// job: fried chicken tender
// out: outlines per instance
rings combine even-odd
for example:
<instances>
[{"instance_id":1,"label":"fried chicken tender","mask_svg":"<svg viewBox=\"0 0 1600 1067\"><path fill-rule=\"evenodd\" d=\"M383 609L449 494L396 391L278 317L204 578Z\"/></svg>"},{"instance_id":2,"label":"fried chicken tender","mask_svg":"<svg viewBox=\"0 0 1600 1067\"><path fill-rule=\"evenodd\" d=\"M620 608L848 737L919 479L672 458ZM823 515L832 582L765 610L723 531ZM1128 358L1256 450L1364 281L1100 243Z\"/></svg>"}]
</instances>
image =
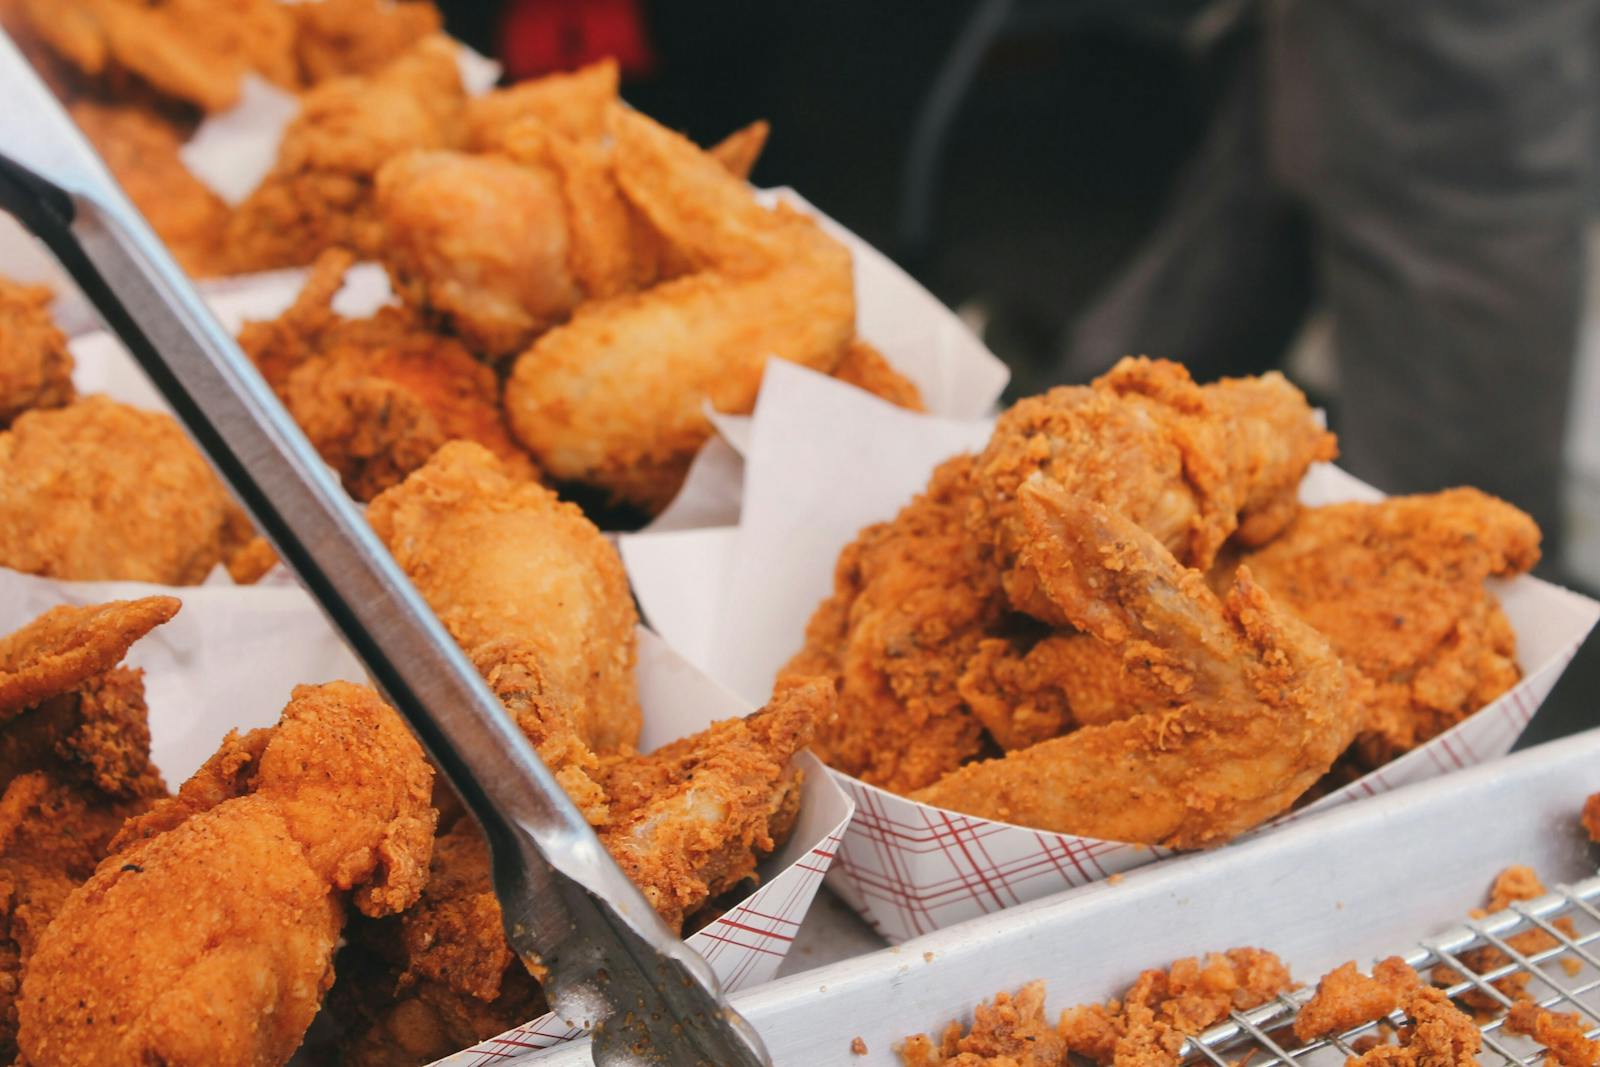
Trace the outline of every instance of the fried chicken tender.
<instances>
[{"instance_id":1,"label":"fried chicken tender","mask_svg":"<svg viewBox=\"0 0 1600 1067\"><path fill-rule=\"evenodd\" d=\"M49 309L54 294L46 287L18 284L0 277L0 431L27 410L60 407L71 402L76 395L71 376L74 364L64 336L51 317Z\"/></svg>"},{"instance_id":2,"label":"fried chicken tender","mask_svg":"<svg viewBox=\"0 0 1600 1067\"><path fill-rule=\"evenodd\" d=\"M345 247L368 259L377 256L384 245L384 230L374 204L375 175L385 161L408 150L450 147L458 139L464 96L452 42L441 36L431 36L371 75L332 78L303 95L299 112L285 130L274 167L256 190L235 210L226 227L225 248L231 273L303 265L329 247Z\"/></svg>"},{"instance_id":3,"label":"fried chicken tender","mask_svg":"<svg viewBox=\"0 0 1600 1067\"><path fill-rule=\"evenodd\" d=\"M1364 707L1365 723L1351 754L1362 769L1371 770L1442 733L1511 688L1521 677L1515 658L1515 633L1484 580L1524 573L1538 561L1540 532L1531 518L1511 505L1471 488L1432 494L1391 498L1378 503L1348 503L1304 510L1284 533L1265 547L1244 557L1257 581L1283 606L1322 633L1356 676L1352 683Z\"/></svg>"},{"instance_id":4,"label":"fried chicken tender","mask_svg":"<svg viewBox=\"0 0 1600 1067\"><path fill-rule=\"evenodd\" d=\"M723 721L647 755L625 754L608 758L601 778L612 818L600 831L601 841L670 927L681 929L688 914L753 876L757 862L787 838L799 811L801 776L791 762L810 740L814 722L829 712L835 695L826 681L797 684L748 718ZM367 925L358 941L368 971L341 982L340 1001L354 1004L361 1024L342 1052L342 1061L367 1066L420 1064L525 1022L544 1010L535 985L504 939L501 910L492 888L487 847L475 822L462 817L437 841L430 880L420 902L397 919Z\"/></svg>"},{"instance_id":5,"label":"fried chicken tender","mask_svg":"<svg viewBox=\"0 0 1600 1067\"><path fill-rule=\"evenodd\" d=\"M1067 1051L1108 1067L1176 1067L1178 1052L1186 1038L1201 1033L1225 1019L1230 1012L1250 1010L1296 987L1288 969L1275 954L1258 948L1243 947L1175 961L1167 970L1153 969L1143 971L1121 1000L1076 1006L1063 1013L1058 1029Z\"/></svg>"},{"instance_id":6,"label":"fried chicken tender","mask_svg":"<svg viewBox=\"0 0 1600 1067\"><path fill-rule=\"evenodd\" d=\"M1516 1001L1507 1016L1506 1029L1509 1033L1529 1036L1547 1048L1544 1067L1597 1067L1600 1063L1600 1041L1591 1040L1585 1035L1590 1025L1576 1012L1560 1013L1547 1010L1531 1000Z\"/></svg>"},{"instance_id":7,"label":"fried chicken tender","mask_svg":"<svg viewBox=\"0 0 1600 1067\"><path fill-rule=\"evenodd\" d=\"M173 797L125 825L112 844L113 854L64 904L39 942L22 985L19 1042L24 1058L36 1067L85 1062L284 1063L299 1045L333 977L332 958L344 921L347 896L367 916L398 912L418 899L425 881L436 816L429 803L432 773L420 748L393 711L367 687L332 683L297 688L277 727L227 737L218 753Z\"/></svg>"},{"instance_id":8,"label":"fried chicken tender","mask_svg":"<svg viewBox=\"0 0 1600 1067\"><path fill-rule=\"evenodd\" d=\"M136 639L177 612L179 602L165 596L88 608L63 607L52 610L0 642L0 1059L16 1059L17 999L21 978L42 934L71 891L91 875L125 820L167 793L159 772L149 763L149 731L140 672L114 666Z\"/></svg>"},{"instance_id":9,"label":"fried chicken tender","mask_svg":"<svg viewBox=\"0 0 1600 1067\"><path fill-rule=\"evenodd\" d=\"M996 995L992 1004L983 1003L976 1008L973 1027L965 1035L959 1022L950 1022L936 1047L927 1036L918 1034L908 1038L898 1051L904 1067L937 1067L942 1064L958 1067L1058 1067L1065 1062L1067 1047L1061 1035L1044 1017L1045 985L1036 980L1023 987L1015 996L1002 992Z\"/></svg>"},{"instance_id":10,"label":"fried chicken tender","mask_svg":"<svg viewBox=\"0 0 1600 1067\"><path fill-rule=\"evenodd\" d=\"M467 442L452 442L399 485L374 499L367 513L372 526L466 652L575 803L597 824L605 822L605 800L595 780L599 756L622 751L637 742L641 719L635 676L637 616L618 552L578 510L538 484L514 478L485 448Z\"/></svg>"},{"instance_id":11,"label":"fried chicken tender","mask_svg":"<svg viewBox=\"0 0 1600 1067\"><path fill-rule=\"evenodd\" d=\"M1465 1067L1476 1064L1483 1037L1471 1017L1457 1009L1443 991L1429 986L1400 957L1390 957L1374 965L1371 978L1363 978L1350 962L1330 974L1320 983L1316 995L1303 1008L1293 1030L1301 1041L1342 1033L1401 1011L1410 1023L1400 1029L1399 1045L1378 1045L1348 1061L1348 1067Z\"/></svg>"},{"instance_id":12,"label":"fried chicken tender","mask_svg":"<svg viewBox=\"0 0 1600 1067\"><path fill-rule=\"evenodd\" d=\"M179 155L185 131L150 108L128 103L102 103L86 99L72 103L69 113L123 189L187 273L197 277L219 273L222 237L230 209L218 194L191 173Z\"/></svg>"},{"instance_id":13,"label":"fried chicken tender","mask_svg":"<svg viewBox=\"0 0 1600 1067\"><path fill-rule=\"evenodd\" d=\"M1027 538L1021 561L1039 577L1044 595L1073 625L1123 652L1124 661L1143 682L1167 696L1167 706L1109 724L1088 727L997 759L968 764L913 795L913 799L966 813L1062 833L1179 848L1215 846L1288 809L1349 744L1359 723L1351 705L1342 666L1319 635L1274 605L1242 567L1224 602L1213 595L1199 572L1183 568L1157 539L1127 518L1040 476L1018 494Z\"/></svg>"},{"instance_id":14,"label":"fried chicken tender","mask_svg":"<svg viewBox=\"0 0 1600 1067\"><path fill-rule=\"evenodd\" d=\"M286 5L295 22L295 55L301 82L311 86L334 77L371 74L423 40L442 31L441 14L430 0L318 0Z\"/></svg>"},{"instance_id":15,"label":"fried chicken tender","mask_svg":"<svg viewBox=\"0 0 1600 1067\"><path fill-rule=\"evenodd\" d=\"M890 522L869 526L841 552L835 571L835 592L818 607L807 627L805 645L779 673L777 687L818 674L836 679L839 691L838 714L819 723L813 748L827 764L872 784L902 793L928 786L982 750L981 725L959 688L965 666L1006 612L999 574L965 532L964 518L972 498L970 455L949 460L934 471L927 488Z\"/></svg>"},{"instance_id":16,"label":"fried chicken tender","mask_svg":"<svg viewBox=\"0 0 1600 1067\"><path fill-rule=\"evenodd\" d=\"M199 584L224 555L234 505L210 467L171 417L126 406L102 396L92 396L60 409L27 412L0 434L0 565L31 574L73 580L131 580L173 585Z\"/></svg>"},{"instance_id":17,"label":"fried chicken tender","mask_svg":"<svg viewBox=\"0 0 1600 1067\"><path fill-rule=\"evenodd\" d=\"M842 356L831 375L839 380L862 389L894 405L913 411L926 411L917 386L894 368L878 349L857 337L846 345Z\"/></svg>"},{"instance_id":18,"label":"fried chicken tender","mask_svg":"<svg viewBox=\"0 0 1600 1067\"><path fill-rule=\"evenodd\" d=\"M116 88L131 75L166 96L211 112L235 104L243 76L252 70L280 85L292 88L298 80L294 56L294 20L278 0L22 0L20 10L31 29L55 54L82 73Z\"/></svg>"},{"instance_id":19,"label":"fried chicken tender","mask_svg":"<svg viewBox=\"0 0 1600 1067\"><path fill-rule=\"evenodd\" d=\"M691 270L642 292L584 302L567 323L545 333L518 357L506 386L505 403L513 432L553 477L599 487L615 500L657 512L674 496L697 449L712 433L703 405L738 414L751 410L767 359L782 358L829 373L854 333L853 275L849 253L810 220L788 209L767 210L756 203L748 187L688 141L619 105L611 110L618 180L629 201Z\"/></svg>"},{"instance_id":20,"label":"fried chicken tender","mask_svg":"<svg viewBox=\"0 0 1600 1067\"><path fill-rule=\"evenodd\" d=\"M1206 570L1230 537L1245 545L1262 544L1278 533L1295 515L1297 487L1310 463L1335 457L1334 437L1319 427L1303 395L1278 374L1198 386L1178 363L1125 358L1090 386L1063 386L1021 401L1000 417L990 443L979 458L974 475L984 504L974 517L975 532L999 550L1009 596L1014 607L1058 626L1065 622L1038 588L1039 577L1017 558L1028 540L1019 502L1020 487L1034 473L1122 514L1147 531L1184 565Z\"/></svg>"},{"instance_id":21,"label":"fried chicken tender","mask_svg":"<svg viewBox=\"0 0 1600 1067\"><path fill-rule=\"evenodd\" d=\"M431 330L407 310L385 307L363 320L339 317L330 307L352 258L344 250L330 250L319 257L296 303L273 322L246 324L239 340L324 460L339 473L346 490L362 502L399 483L450 440L472 440L494 453L510 473L521 480L537 477L531 459L511 440L499 402L499 383L492 369L477 361L458 341Z\"/></svg>"}]
</instances>

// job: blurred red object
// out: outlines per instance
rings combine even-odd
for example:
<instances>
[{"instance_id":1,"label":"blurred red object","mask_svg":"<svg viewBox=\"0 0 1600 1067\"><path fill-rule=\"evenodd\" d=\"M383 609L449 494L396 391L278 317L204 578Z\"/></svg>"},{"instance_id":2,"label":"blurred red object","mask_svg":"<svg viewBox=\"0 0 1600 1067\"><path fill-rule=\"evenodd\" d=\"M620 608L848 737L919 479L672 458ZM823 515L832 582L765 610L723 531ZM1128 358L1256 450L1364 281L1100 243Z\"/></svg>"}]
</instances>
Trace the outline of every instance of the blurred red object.
<instances>
[{"instance_id":1,"label":"blurred red object","mask_svg":"<svg viewBox=\"0 0 1600 1067\"><path fill-rule=\"evenodd\" d=\"M608 56L616 57L624 77L638 77L652 72L656 60L647 42L639 0L509 0L500 24L500 58L511 81L562 71L569 71Z\"/></svg>"}]
</instances>

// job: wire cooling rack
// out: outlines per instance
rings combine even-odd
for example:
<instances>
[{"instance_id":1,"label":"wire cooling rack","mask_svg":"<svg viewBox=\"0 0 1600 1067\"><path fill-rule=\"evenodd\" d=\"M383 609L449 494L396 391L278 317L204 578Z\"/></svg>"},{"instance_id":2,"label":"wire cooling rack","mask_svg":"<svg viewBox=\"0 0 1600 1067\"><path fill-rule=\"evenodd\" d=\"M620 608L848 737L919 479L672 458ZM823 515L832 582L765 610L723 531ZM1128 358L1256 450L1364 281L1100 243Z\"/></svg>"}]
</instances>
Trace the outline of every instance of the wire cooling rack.
<instances>
[{"instance_id":1,"label":"wire cooling rack","mask_svg":"<svg viewBox=\"0 0 1600 1067\"><path fill-rule=\"evenodd\" d=\"M1401 958L1426 979L1441 967L1464 978L1443 989L1454 999L1475 991L1501 1008L1500 1014L1481 1025L1484 1055L1521 1067L1533 1067L1543 1061L1546 1049L1531 1039L1505 1031L1505 1014L1513 1000L1494 983L1518 974L1526 975L1525 995L1555 1012L1576 1012L1587 1025L1587 1038L1600 1037L1600 880L1599 876L1557 889L1535 900L1513 903L1507 910L1459 925L1438 936L1423 940ZM1180 1052L1181 1062L1227 1067L1248 1063L1248 1067L1332 1067L1357 1054L1356 1042L1409 1022L1399 1013L1332 1037L1300 1044L1287 1028L1315 991L1308 987L1279 997L1250 1011L1231 1013L1229 1020L1187 1041ZM1506 962L1477 975L1461 957L1482 948L1498 949ZM1543 930L1556 944L1526 955L1508 942L1528 930Z\"/></svg>"}]
</instances>

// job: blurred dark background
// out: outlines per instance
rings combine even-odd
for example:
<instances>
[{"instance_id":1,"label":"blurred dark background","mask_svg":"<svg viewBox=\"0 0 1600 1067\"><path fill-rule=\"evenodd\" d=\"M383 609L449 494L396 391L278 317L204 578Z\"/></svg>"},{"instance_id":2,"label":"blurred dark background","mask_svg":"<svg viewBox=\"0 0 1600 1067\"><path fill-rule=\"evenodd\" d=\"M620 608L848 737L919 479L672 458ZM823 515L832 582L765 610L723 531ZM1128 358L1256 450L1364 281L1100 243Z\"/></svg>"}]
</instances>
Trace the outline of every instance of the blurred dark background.
<instances>
[{"instance_id":1,"label":"blurred dark background","mask_svg":"<svg viewBox=\"0 0 1600 1067\"><path fill-rule=\"evenodd\" d=\"M1130 5L1081 0L1005 4L1006 26L989 47L971 57L970 79L949 79L962 38L980 4L970 2L871 3L817 0L805 4L653 3L642 0L439 0L453 34L506 63L513 78L571 68L609 53L624 58L624 96L635 106L706 145L758 117L772 122L772 138L752 178L759 186L788 185L887 253L969 321L1013 371L1012 397L1058 384L1056 370L1068 327L1157 223L1179 169L1199 142L1252 26L1241 3L1166 0ZM1600 641L1592 636L1522 740L1528 745L1600 723ZM918 117L943 133L942 147L908 175ZM943 72L947 94L937 124L927 118ZM1300 381L1320 404L1337 406L1316 380ZM1554 567L1551 577L1581 589L1587 583ZM922 211L907 213L907 196L921 187Z\"/></svg>"}]
</instances>

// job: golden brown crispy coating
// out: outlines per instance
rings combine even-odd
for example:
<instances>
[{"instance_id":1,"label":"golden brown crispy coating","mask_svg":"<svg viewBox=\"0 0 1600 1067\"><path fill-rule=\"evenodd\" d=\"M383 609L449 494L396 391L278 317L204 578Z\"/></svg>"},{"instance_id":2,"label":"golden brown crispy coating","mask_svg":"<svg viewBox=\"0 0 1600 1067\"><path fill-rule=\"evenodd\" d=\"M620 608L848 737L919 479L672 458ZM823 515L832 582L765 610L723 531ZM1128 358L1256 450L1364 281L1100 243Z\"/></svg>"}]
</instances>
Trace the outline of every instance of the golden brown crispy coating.
<instances>
[{"instance_id":1,"label":"golden brown crispy coating","mask_svg":"<svg viewBox=\"0 0 1600 1067\"><path fill-rule=\"evenodd\" d=\"M809 740L815 720L829 711L834 693L825 681L798 684L750 717L721 722L648 755L624 754L607 759L601 779L612 818L600 831L602 842L665 920L677 930L687 914L753 875L757 862L786 839L799 809L801 777L790 762ZM397 919L357 927L362 971L341 978L339 994L360 1021L342 1052L343 1061L368 1065L420 1064L525 1022L544 1011L535 986L504 940L500 905L493 892L487 849L475 822L462 817L436 842L430 879L420 901Z\"/></svg>"},{"instance_id":2,"label":"golden brown crispy coating","mask_svg":"<svg viewBox=\"0 0 1600 1067\"><path fill-rule=\"evenodd\" d=\"M475 444L456 441L439 450L427 464L372 502L367 515L375 530L486 679L574 801L596 824L605 821L605 802L593 780L597 755L620 751L637 740L641 719L634 673L637 617L618 552L577 509L540 485L512 477L490 453Z\"/></svg>"},{"instance_id":3,"label":"golden brown crispy coating","mask_svg":"<svg viewBox=\"0 0 1600 1067\"><path fill-rule=\"evenodd\" d=\"M1302 1006L1293 1027L1296 1038L1306 1043L1325 1036L1338 1035L1383 1019L1398 1009L1398 992L1415 980L1415 973L1399 958L1391 957L1376 964L1370 977L1360 973L1353 961L1347 962L1324 976L1319 982L1314 996Z\"/></svg>"},{"instance_id":4,"label":"golden brown crispy coating","mask_svg":"<svg viewBox=\"0 0 1600 1067\"><path fill-rule=\"evenodd\" d=\"M1516 1001L1508 1014L1505 1027L1508 1032L1532 1037L1547 1049L1544 1061L1545 1067L1593 1067L1600 1065L1600 1042L1585 1037L1590 1024L1576 1012L1563 1013L1547 1010L1530 1000Z\"/></svg>"},{"instance_id":5,"label":"golden brown crispy coating","mask_svg":"<svg viewBox=\"0 0 1600 1067\"><path fill-rule=\"evenodd\" d=\"M1276 607L1242 568L1225 602L1214 597L1200 573L1182 567L1154 537L1128 519L1040 477L1025 486L1020 498L1027 539L1021 560L1040 578L1043 595L1074 625L1122 651L1124 660L1143 682L1166 696L1167 705L1118 722L1090 727L989 761L967 764L912 798L975 815L1063 833L1189 849L1219 844L1283 811L1330 767L1360 725L1348 699L1343 667L1317 633Z\"/></svg>"},{"instance_id":6,"label":"golden brown crispy coating","mask_svg":"<svg viewBox=\"0 0 1600 1067\"><path fill-rule=\"evenodd\" d=\"M1582 809L1581 818L1581 824L1592 842L1600 845L1600 793L1596 793L1587 798Z\"/></svg>"},{"instance_id":7,"label":"golden brown crispy coating","mask_svg":"<svg viewBox=\"0 0 1600 1067\"><path fill-rule=\"evenodd\" d=\"M55 54L85 75L117 90L131 76L167 97L210 111L225 109L237 100L241 78L252 70L281 85L292 88L298 80L294 56L294 22L286 7L275 0L23 0L20 6L30 28Z\"/></svg>"},{"instance_id":8,"label":"golden brown crispy coating","mask_svg":"<svg viewBox=\"0 0 1600 1067\"><path fill-rule=\"evenodd\" d=\"M1006 992L997 993L993 1002L980 1004L975 1010L973 1027L964 1035L959 1022L951 1022L936 1046L926 1035L913 1035L897 1050L905 1067L936 1067L943 1065L966 1067L1058 1067L1065 1062L1067 1047L1060 1034L1044 1017L1045 985L1036 981L1024 986L1014 997Z\"/></svg>"},{"instance_id":9,"label":"golden brown crispy coating","mask_svg":"<svg viewBox=\"0 0 1600 1067\"><path fill-rule=\"evenodd\" d=\"M768 358L783 358L826 372L831 371L854 332L854 289L849 251L824 234L814 221L786 209L768 210L756 203L749 188L691 143L620 105L612 110L617 178L628 199L691 271L643 291L585 302L567 323L544 334L518 357L506 386L505 403L513 432L553 477L599 487L615 500L656 512L674 496L696 451L712 433L704 405L726 412L750 411Z\"/></svg>"},{"instance_id":10,"label":"golden brown crispy coating","mask_svg":"<svg viewBox=\"0 0 1600 1067\"><path fill-rule=\"evenodd\" d=\"M73 580L137 580L170 585L199 584L221 559L231 502L214 473L171 416L139 410L98 395L60 409L27 412L0 436L0 565L29 573Z\"/></svg>"},{"instance_id":11,"label":"golden brown crispy coating","mask_svg":"<svg viewBox=\"0 0 1600 1067\"><path fill-rule=\"evenodd\" d=\"M163 597L90 608L59 607L0 642L0 1058L15 1059L20 980L44 930L72 890L90 876L126 818L138 814L166 792L161 776L149 761L150 737L140 672L114 666L130 644L178 609L178 601Z\"/></svg>"},{"instance_id":12,"label":"golden brown crispy coating","mask_svg":"<svg viewBox=\"0 0 1600 1067\"><path fill-rule=\"evenodd\" d=\"M464 96L452 41L433 35L371 75L336 78L316 86L302 97L300 111L285 130L273 170L233 213L226 228L224 249L230 272L304 265L330 247L346 247L367 258L379 254L385 235L374 205L374 179L383 162L408 150L449 147L457 139Z\"/></svg>"},{"instance_id":13,"label":"golden brown crispy coating","mask_svg":"<svg viewBox=\"0 0 1600 1067\"><path fill-rule=\"evenodd\" d=\"M52 319L49 310L53 295L47 287L16 284L0 277L0 430L6 429L16 417L29 410L61 407L71 402L76 395L72 380L73 361L64 336Z\"/></svg>"},{"instance_id":14,"label":"golden brown crispy coating","mask_svg":"<svg viewBox=\"0 0 1600 1067\"><path fill-rule=\"evenodd\" d=\"M758 120L735 131L707 150L708 154L720 164L732 175L747 181L763 150L770 135L770 124L764 120Z\"/></svg>"},{"instance_id":15,"label":"golden brown crispy coating","mask_svg":"<svg viewBox=\"0 0 1600 1067\"><path fill-rule=\"evenodd\" d=\"M386 307L365 319L345 319L330 308L351 258L347 252L333 249L319 257L297 301L275 321L246 323L239 340L324 460L339 473L346 490L363 502L400 482L450 440L473 440L493 452L519 479L536 476L531 460L510 438L499 402L499 383L493 371L473 358L458 341L435 332L406 310Z\"/></svg>"},{"instance_id":16,"label":"golden brown crispy coating","mask_svg":"<svg viewBox=\"0 0 1600 1067\"><path fill-rule=\"evenodd\" d=\"M137 208L186 271L195 277L218 273L222 235L230 211L220 196L190 172L178 154L186 132L153 110L136 104L102 103L85 99L72 103L69 113Z\"/></svg>"},{"instance_id":17,"label":"golden brown crispy coating","mask_svg":"<svg viewBox=\"0 0 1600 1067\"><path fill-rule=\"evenodd\" d=\"M612 821L602 830L602 842L660 915L676 929L694 909L753 875L758 857L770 854L787 835L799 810L801 775L790 762L810 742L816 723L832 712L835 696L831 683L817 679L788 686L768 706L745 718L725 720L646 755L608 760L600 778L612 808Z\"/></svg>"},{"instance_id":18,"label":"golden brown crispy coating","mask_svg":"<svg viewBox=\"0 0 1600 1067\"><path fill-rule=\"evenodd\" d=\"M818 607L807 627L805 647L779 672L779 688L791 679L820 675L835 678L840 694L837 714L820 722L813 748L831 766L898 793L929 785L981 750L980 726L958 688L965 665L1006 609L998 574L965 532L964 518L971 500L971 456L950 459L935 471L927 488L891 521L866 528L841 554L835 569L835 593Z\"/></svg>"},{"instance_id":19,"label":"golden brown crispy coating","mask_svg":"<svg viewBox=\"0 0 1600 1067\"><path fill-rule=\"evenodd\" d=\"M1271 538L1294 516L1297 486L1310 463L1335 456L1334 437L1319 428L1303 395L1278 374L1197 386L1178 363L1127 358L1088 387L1061 387L1020 401L1002 416L974 474L984 505L975 515L975 532L999 549L1012 605L1055 625L1063 622L1037 588L1038 577L1017 559L1026 539L1017 496L1022 485L1036 471L1073 493L1120 512L1151 534L1185 565L1206 570L1225 541L1236 536L1244 544L1260 544Z\"/></svg>"},{"instance_id":20,"label":"golden brown crispy coating","mask_svg":"<svg viewBox=\"0 0 1600 1067\"><path fill-rule=\"evenodd\" d=\"M417 900L424 885L436 814L428 804L432 773L419 747L394 712L366 687L335 683L297 688L277 728L227 737L220 751L173 797L126 824L112 844L114 854L65 902L36 948L22 986L19 1045L34 1067L83 1061L283 1064L299 1044L332 979L332 956L344 921L345 893L365 915L395 913Z\"/></svg>"},{"instance_id":21,"label":"golden brown crispy coating","mask_svg":"<svg viewBox=\"0 0 1600 1067\"><path fill-rule=\"evenodd\" d=\"M833 377L871 393L892 404L914 411L926 410L917 386L894 368L876 348L858 337L846 345L842 356L832 372Z\"/></svg>"},{"instance_id":22,"label":"golden brown crispy coating","mask_svg":"<svg viewBox=\"0 0 1600 1067\"><path fill-rule=\"evenodd\" d=\"M465 106L466 148L476 152L503 150L512 131L530 118L564 137L577 141L596 140L606 135L608 111L618 100L619 68L615 60L608 57L573 72L548 75L470 99Z\"/></svg>"},{"instance_id":23,"label":"golden brown crispy coating","mask_svg":"<svg viewBox=\"0 0 1600 1067\"><path fill-rule=\"evenodd\" d=\"M1244 947L1177 960L1166 970L1145 970L1120 1000L1076 1006L1063 1013L1059 1028L1067 1050L1107 1067L1169 1067L1176 1064L1176 1055L1185 1038L1198 1034L1226 1018L1231 1011L1246 1011L1296 987L1287 968L1275 954L1261 949Z\"/></svg>"},{"instance_id":24,"label":"golden brown crispy coating","mask_svg":"<svg viewBox=\"0 0 1600 1067\"><path fill-rule=\"evenodd\" d=\"M1478 918L1505 910L1514 902L1533 900L1548 892L1538 875L1528 866L1512 865L1499 872L1491 886L1485 908L1472 910L1471 917ZM1486 945L1460 954L1458 958L1475 974L1489 973L1512 961L1498 948ZM1526 957L1545 952L1560 944L1556 938L1541 929L1530 929L1506 938L1507 944ZM1493 1018L1501 1012L1503 1005L1499 999L1480 989L1470 989L1457 998L1482 1018ZM1526 996L1531 975L1520 969L1492 983L1506 998L1516 999ZM1469 977L1442 963L1432 971L1432 977L1436 984L1452 985ZM1575 936L1576 931L1570 917L1560 917L1551 924L1569 936Z\"/></svg>"},{"instance_id":25,"label":"golden brown crispy coating","mask_svg":"<svg viewBox=\"0 0 1600 1067\"><path fill-rule=\"evenodd\" d=\"M1400 1029L1398 1045L1380 1044L1347 1061L1348 1067L1466 1067L1477 1064L1476 1054L1482 1043L1482 1035L1471 1017L1457 1009L1443 991L1427 985L1400 957L1390 957L1374 965L1371 978L1362 978L1349 963L1326 977L1296 1022L1295 1033L1302 1041L1344 1032L1400 1010L1410 1022Z\"/></svg>"},{"instance_id":26,"label":"golden brown crispy coating","mask_svg":"<svg viewBox=\"0 0 1600 1067\"><path fill-rule=\"evenodd\" d=\"M564 192L558 174L544 167L522 165L500 156L437 151L408 153L389 161L377 175L377 209L390 236L381 253L396 288L412 306L427 309L477 350L496 357L512 354L543 330L566 319L585 295L569 264L575 253Z\"/></svg>"},{"instance_id":27,"label":"golden brown crispy coating","mask_svg":"<svg viewBox=\"0 0 1600 1067\"><path fill-rule=\"evenodd\" d=\"M1523 573L1538 560L1539 531L1531 518L1511 505L1476 490L1463 488L1432 494L1307 509L1271 544L1244 557L1256 578L1276 601L1321 632L1354 673L1366 720L1352 755L1369 770L1433 738L1496 698L1519 681L1514 632L1495 599L1484 587L1485 578Z\"/></svg>"},{"instance_id":28,"label":"golden brown crispy coating","mask_svg":"<svg viewBox=\"0 0 1600 1067\"><path fill-rule=\"evenodd\" d=\"M441 14L430 0L320 0L286 5L295 22L295 55L301 81L310 86L334 77L369 74L390 62L420 41L441 31Z\"/></svg>"}]
</instances>

